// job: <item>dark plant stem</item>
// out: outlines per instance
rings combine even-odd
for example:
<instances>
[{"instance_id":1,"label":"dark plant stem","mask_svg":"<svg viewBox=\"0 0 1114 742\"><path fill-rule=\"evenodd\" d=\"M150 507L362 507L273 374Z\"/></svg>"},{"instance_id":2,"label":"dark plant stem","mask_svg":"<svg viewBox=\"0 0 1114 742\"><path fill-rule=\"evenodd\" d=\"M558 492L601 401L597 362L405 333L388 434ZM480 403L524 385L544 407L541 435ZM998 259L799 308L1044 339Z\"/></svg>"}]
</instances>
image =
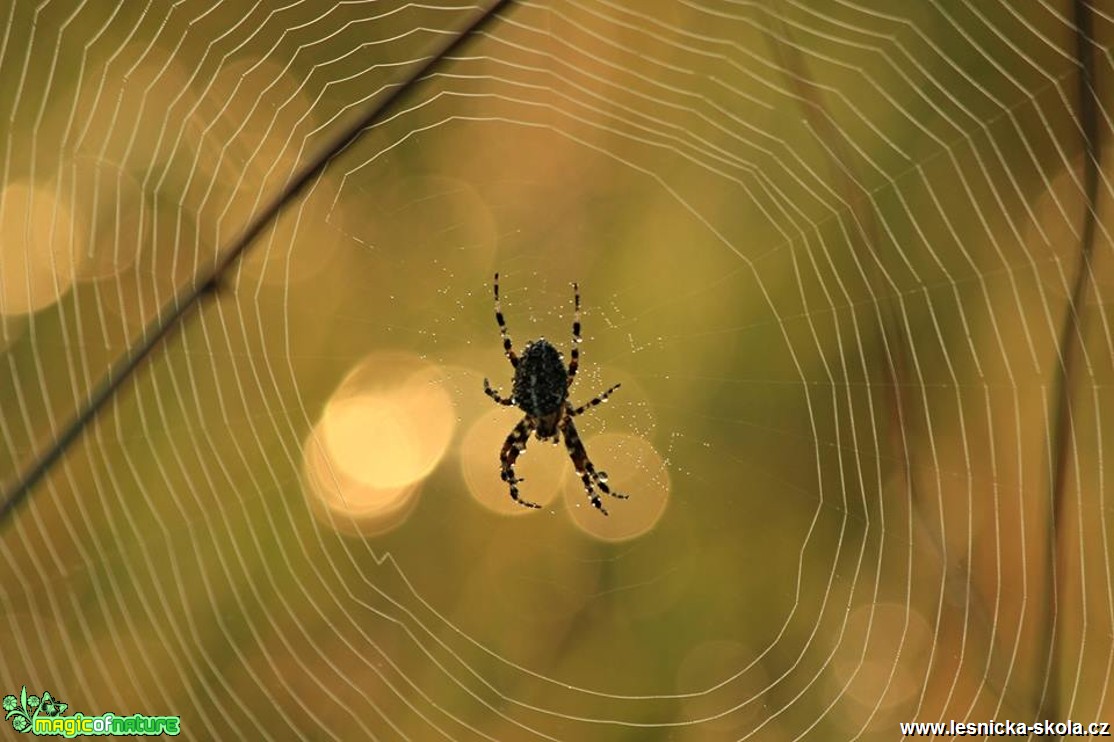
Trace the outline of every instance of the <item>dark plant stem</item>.
<instances>
[{"instance_id":1,"label":"dark plant stem","mask_svg":"<svg viewBox=\"0 0 1114 742\"><path fill-rule=\"evenodd\" d=\"M1074 368L1084 343L1082 310L1093 277L1092 258L1095 236L1100 147L1094 83L1094 54L1091 10L1085 0L1075 0L1073 4L1077 62L1079 66L1079 120L1082 131L1084 150L1083 170L1085 205L1079 265L1059 336L1058 346L1060 362L1056 370L1052 416L1054 427L1050 441L1051 467L1050 475L1051 517L1048 540L1049 600L1046 604L1044 624L1046 670L1038 703L1039 719L1063 720L1061 665L1063 661L1061 647L1062 625L1058 620L1059 608L1067 598L1064 577L1070 565L1063 533L1065 516L1065 490L1070 451L1073 445L1072 391Z\"/></svg>"},{"instance_id":2,"label":"dark plant stem","mask_svg":"<svg viewBox=\"0 0 1114 742\"><path fill-rule=\"evenodd\" d=\"M295 199L323 172L330 162L345 150L367 130L382 121L395 104L439 67L448 57L462 48L515 0L496 0L446 43L431 52L427 60L378 100L370 102L364 114L340 132L294 175L268 205L252 219L237 238L214 263L204 267L166 304L161 307L155 319L147 325L128 351L115 362L97 384L86 401L65 424L58 436L21 471L11 484L5 484L0 502L0 525L7 521L15 510L96 417L99 412L156 348L197 311L205 299L215 300L221 293L212 289L223 284L222 280L235 266L245 252L286 207Z\"/></svg>"}]
</instances>

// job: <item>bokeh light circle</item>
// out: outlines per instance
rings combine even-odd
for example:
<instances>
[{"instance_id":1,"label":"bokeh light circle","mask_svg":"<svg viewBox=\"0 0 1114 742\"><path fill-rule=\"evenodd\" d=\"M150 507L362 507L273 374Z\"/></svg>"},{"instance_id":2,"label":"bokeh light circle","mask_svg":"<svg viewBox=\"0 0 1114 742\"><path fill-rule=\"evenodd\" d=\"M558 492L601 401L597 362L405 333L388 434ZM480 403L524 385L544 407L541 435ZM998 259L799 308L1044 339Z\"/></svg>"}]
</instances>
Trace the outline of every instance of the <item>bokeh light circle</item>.
<instances>
[{"instance_id":1,"label":"bokeh light circle","mask_svg":"<svg viewBox=\"0 0 1114 742\"><path fill-rule=\"evenodd\" d=\"M313 513L332 527L369 536L399 525L409 512L420 485L445 455L455 427L455 410L449 394L442 387L440 369L412 356L386 353L370 357L355 367L335 391L306 441L303 452L303 480Z\"/></svg>"},{"instance_id":2,"label":"bokeh light circle","mask_svg":"<svg viewBox=\"0 0 1114 742\"><path fill-rule=\"evenodd\" d=\"M30 314L53 304L70 289L83 250L77 243L81 230L75 228L75 221L70 209L49 190L23 183L11 183L0 192L0 314L9 315Z\"/></svg>"},{"instance_id":3,"label":"bokeh light circle","mask_svg":"<svg viewBox=\"0 0 1114 742\"><path fill-rule=\"evenodd\" d=\"M566 505L574 523L587 533L600 540L616 542L636 538L650 531L659 520L664 512L670 496L671 486L669 474L663 459L651 444L635 435L622 433L607 433L585 439L585 447L597 470L606 473L609 487L629 498L624 500L603 495L604 505L613 516L605 517L592 506L571 464L567 468L563 488Z\"/></svg>"},{"instance_id":4,"label":"bokeh light circle","mask_svg":"<svg viewBox=\"0 0 1114 742\"><path fill-rule=\"evenodd\" d=\"M505 440L521 417L521 413L516 414L502 409L493 409L474 422L465 435L461 447L461 469L468 490L474 499L486 508L502 515L518 516L539 512L515 502L510 496L508 486L501 478L500 451ZM526 500L541 505L544 512L556 500L560 487L562 470L568 459L563 445L557 451L552 444L531 438L527 449L516 462L516 474L525 481L520 485L520 495Z\"/></svg>"}]
</instances>

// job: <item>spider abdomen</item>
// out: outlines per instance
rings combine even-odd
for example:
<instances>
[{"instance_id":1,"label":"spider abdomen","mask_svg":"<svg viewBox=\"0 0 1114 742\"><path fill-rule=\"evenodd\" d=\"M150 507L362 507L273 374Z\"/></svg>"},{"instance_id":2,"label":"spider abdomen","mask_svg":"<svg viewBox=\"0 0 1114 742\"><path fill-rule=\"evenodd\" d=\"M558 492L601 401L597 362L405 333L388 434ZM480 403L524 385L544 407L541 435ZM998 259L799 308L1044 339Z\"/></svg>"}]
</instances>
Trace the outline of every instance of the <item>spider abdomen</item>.
<instances>
[{"instance_id":1,"label":"spider abdomen","mask_svg":"<svg viewBox=\"0 0 1114 742\"><path fill-rule=\"evenodd\" d=\"M526 345L519 359L513 382L513 398L518 407L531 417L542 418L552 416L563 408L568 394L568 371L560 354L554 346L544 339L539 339Z\"/></svg>"}]
</instances>

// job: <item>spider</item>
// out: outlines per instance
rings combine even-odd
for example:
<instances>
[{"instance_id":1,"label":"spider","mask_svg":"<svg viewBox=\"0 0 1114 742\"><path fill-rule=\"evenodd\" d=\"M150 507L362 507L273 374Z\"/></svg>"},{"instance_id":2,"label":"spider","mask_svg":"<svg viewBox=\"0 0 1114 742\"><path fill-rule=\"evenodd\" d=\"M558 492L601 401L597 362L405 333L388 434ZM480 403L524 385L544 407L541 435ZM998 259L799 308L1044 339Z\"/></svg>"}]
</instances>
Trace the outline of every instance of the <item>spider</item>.
<instances>
[{"instance_id":1,"label":"spider","mask_svg":"<svg viewBox=\"0 0 1114 742\"><path fill-rule=\"evenodd\" d=\"M574 408L568 400L568 392L578 371L580 334L580 296L577 284L573 283L575 311L572 332L571 361L566 369L562 354L550 343L543 338L527 343L520 357L514 352L500 305L499 294L499 273L494 276L495 317L501 331L504 353L515 370L511 398L505 398L492 388L488 379L484 379L484 392L500 405L518 407L526 414L508 436L500 452L501 479L509 485L511 499L525 507L540 508L538 504L522 499L517 485L525 480L515 477L514 466L517 458L524 451L532 431L539 440L551 440L556 444L562 436L570 457L591 502L604 515L608 514L595 488L613 497L625 500L627 496L611 490L608 485L606 472L596 470L588 455L573 423L573 418L602 403L622 385L616 384L581 406Z\"/></svg>"}]
</instances>

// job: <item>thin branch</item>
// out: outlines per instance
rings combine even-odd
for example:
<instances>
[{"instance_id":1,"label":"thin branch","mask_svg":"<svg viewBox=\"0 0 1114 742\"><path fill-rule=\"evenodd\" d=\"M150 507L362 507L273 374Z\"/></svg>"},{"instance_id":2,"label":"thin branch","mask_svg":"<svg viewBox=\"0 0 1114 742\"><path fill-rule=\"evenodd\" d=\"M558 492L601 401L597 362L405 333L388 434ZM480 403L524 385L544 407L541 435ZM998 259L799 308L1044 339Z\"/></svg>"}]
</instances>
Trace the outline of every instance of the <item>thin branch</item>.
<instances>
[{"instance_id":1,"label":"thin branch","mask_svg":"<svg viewBox=\"0 0 1114 742\"><path fill-rule=\"evenodd\" d=\"M515 0L497 0L442 46L432 51L424 63L396 85L382 98L369 104L364 114L337 135L291 179L273 201L250 222L239 236L212 265L203 267L194 278L160 309L155 319L146 326L129 351L119 358L97 384L88 399L67 422L59 435L23 469L10 485L5 485L0 503L0 525L7 521L15 510L96 417L99 412L156 348L198 310L204 298L220 296L215 290L261 233L274 222L278 215L312 183L332 161L371 128L381 122L394 105L438 68L448 57L462 48Z\"/></svg>"},{"instance_id":2,"label":"thin branch","mask_svg":"<svg viewBox=\"0 0 1114 742\"><path fill-rule=\"evenodd\" d=\"M1099 131L1094 84L1094 44L1092 40L1092 11L1085 0L1075 0L1073 4L1077 62L1079 66L1078 88L1079 116L1085 154L1083 166L1085 205L1079 265L1058 341L1060 363L1057 368L1053 413L1054 427L1050 444L1052 462L1050 474L1051 518L1048 539L1049 598L1044 619L1044 631L1046 647L1044 681L1038 703L1039 718L1060 719L1063 711L1060 669L1062 662L1060 647L1062 627L1059 621L1059 609L1065 597L1063 577L1069 564L1063 532L1065 517L1065 490L1070 451L1073 444L1073 417L1072 404L1073 374L1077 355L1083 348L1083 306L1093 278L1092 263L1096 225L1098 176L1100 167Z\"/></svg>"}]
</instances>

